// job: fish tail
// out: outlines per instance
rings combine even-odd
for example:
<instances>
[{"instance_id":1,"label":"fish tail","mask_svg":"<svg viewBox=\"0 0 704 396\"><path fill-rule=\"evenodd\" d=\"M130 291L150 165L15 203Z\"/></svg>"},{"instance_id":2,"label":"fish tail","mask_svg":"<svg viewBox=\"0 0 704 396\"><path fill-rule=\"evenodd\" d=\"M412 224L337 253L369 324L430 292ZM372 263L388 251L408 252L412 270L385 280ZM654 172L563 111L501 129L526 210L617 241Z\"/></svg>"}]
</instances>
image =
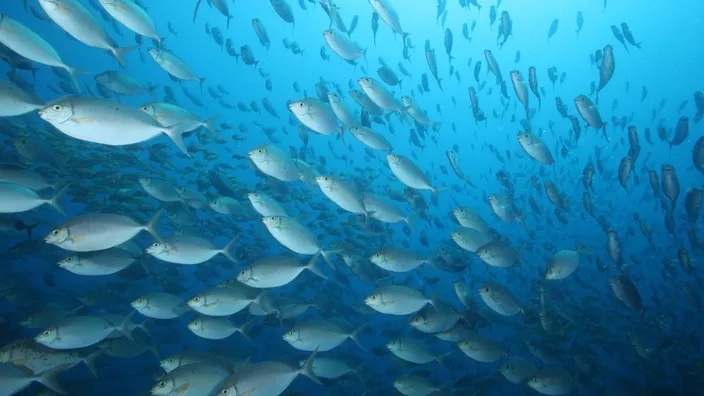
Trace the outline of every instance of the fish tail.
<instances>
[{"instance_id":1,"label":"fish tail","mask_svg":"<svg viewBox=\"0 0 704 396\"><path fill-rule=\"evenodd\" d=\"M122 68L126 68L125 59L126 54L138 48L137 46L132 46L128 47L121 47L111 48L110 51L115 58L121 66Z\"/></svg>"},{"instance_id":2,"label":"fish tail","mask_svg":"<svg viewBox=\"0 0 704 396\"><path fill-rule=\"evenodd\" d=\"M336 250L334 251L326 251L321 249L319 252L323 257L327 264L335 271L336 267L330 256L332 254L334 254L340 252Z\"/></svg>"},{"instance_id":3,"label":"fish tail","mask_svg":"<svg viewBox=\"0 0 704 396\"><path fill-rule=\"evenodd\" d=\"M193 23L195 23L196 18L198 10L202 0L197 0L197 1L194 12L193 19Z\"/></svg>"},{"instance_id":4,"label":"fish tail","mask_svg":"<svg viewBox=\"0 0 704 396\"><path fill-rule=\"evenodd\" d=\"M24 228L27 230L28 236L28 240L31 240L32 238L32 233L34 228L40 224L38 221L37 223L27 226L25 224Z\"/></svg>"},{"instance_id":5,"label":"fish tail","mask_svg":"<svg viewBox=\"0 0 704 396\"><path fill-rule=\"evenodd\" d=\"M318 253L311 258L305 268L307 269L319 277L323 279L327 279L327 276L325 275L317 264L317 259L320 254Z\"/></svg>"},{"instance_id":6,"label":"fish tail","mask_svg":"<svg viewBox=\"0 0 704 396\"><path fill-rule=\"evenodd\" d=\"M183 140L183 134L190 131L194 129L193 127L193 123L189 122L184 123L176 124L170 127L165 128L165 132L172 140L183 153L189 157L191 156ZM201 125L199 121L197 125Z\"/></svg>"},{"instance_id":7,"label":"fish tail","mask_svg":"<svg viewBox=\"0 0 704 396\"><path fill-rule=\"evenodd\" d=\"M350 339L356 343L363 351L368 352L368 350L361 344L359 340L359 336L364 329L368 326L368 323L365 323L360 326L350 335Z\"/></svg>"},{"instance_id":8,"label":"fish tail","mask_svg":"<svg viewBox=\"0 0 704 396\"><path fill-rule=\"evenodd\" d=\"M203 127L205 127L210 133L215 135L218 131L216 123L220 116L221 115L217 114L208 119L203 123Z\"/></svg>"},{"instance_id":9,"label":"fish tail","mask_svg":"<svg viewBox=\"0 0 704 396\"><path fill-rule=\"evenodd\" d=\"M127 326L131 324L131 320L137 311L133 310L123 321L116 329L116 330L120 331L123 335L131 341L134 341L134 338L132 334L129 330Z\"/></svg>"},{"instance_id":10,"label":"fish tail","mask_svg":"<svg viewBox=\"0 0 704 396\"><path fill-rule=\"evenodd\" d=\"M250 319L238 329L238 331L246 340L251 341L251 339L249 335L249 331L252 325L253 321L254 320Z\"/></svg>"},{"instance_id":11,"label":"fish tail","mask_svg":"<svg viewBox=\"0 0 704 396\"><path fill-rule=\"evenodd\" d=\"M84 72L81 68L76 68L65 65L64 69L67 71L75 87L80 94L81 90L78 79L78 75Z\"/></svg>"},{"instance_id":12,"label":"fish tail","mask_svg":"<svg viewBox=\"0 0 704 396\"><path fill-rule=\"evenodd\" d=\"M410 215L403 219L404 221L412 231L416 231L416 222L418 218L418 214L414 212L410 214Z\"/></svg>"},{"instance_id":13,"label":"fish tail","mask_svg":"<svg viewBox=\"0 0 704 396\"><path fill-rule=\"evenodd\" d=\"M85 358L84 357L83 362L91 373L92 373L94 377L99 378L98 373L96 365L96 360L103 352L103 350L99 350L89 355Z\"/></svg>"},{"instance_id":14,"label":"fish tail","mask_svg":"<svg viewBox=\"0 0 704 396\"><path fill-rule=\"evenodd\" d=\"M238 234L234 236L222 250L221 253L231 261L234 263L238 263L238 260L233 256L232 255L231 251L234 246L235 242L237 241L240 236L240 234Z\"/></svg>"},{"instance_id":15,"label":"fish tail","mask_svg":"<svg viewBox=\"0 0 704 396\"><path fill-rule=\"evenodd\" d=\"M63 208L60 204L60 200L63 196L65 192L71 184L68 184L56 193L56 194L49 202L49 204L53 207L60 213L65 216L66 214Z\"/></svg>"},{"instance_id":16,"label":"fish tail","mask_svg":"<svg viewBox=\"0 0 704 396\"><path fill-rule=\"evenodd\" d=\"M145 226L144 229L153 236L156 240L161 242L162 240L160 236L158 235L157 228L159 220L161 217L164 211L164 209L160 209Z\"/></svg>"},{"instance_id":17,"label":"fish tail","mask_svg":"<svg viewBox=\"0 0 704 396\"><path fill-rule=\"evenodd\" d=\"M34 378L40 383L55 392L62 395L67 395L66 391L60 385L55 376L60 372L68 368L65 364L53 370L48 371Z\"/></svg>"},{"instance_id":18,"label":"fish tail","mask_svg":"<svg viewBox=\"0 0 704 396\"><path fill-rule=\"evenodd\" d=\"M315 374L313 370L313 364L318 351L317 347L316 350L308 357L303 365L300 370L300 373L318 384L322 385L322 383L318 377Z\"/></svg>"}]
</instances>

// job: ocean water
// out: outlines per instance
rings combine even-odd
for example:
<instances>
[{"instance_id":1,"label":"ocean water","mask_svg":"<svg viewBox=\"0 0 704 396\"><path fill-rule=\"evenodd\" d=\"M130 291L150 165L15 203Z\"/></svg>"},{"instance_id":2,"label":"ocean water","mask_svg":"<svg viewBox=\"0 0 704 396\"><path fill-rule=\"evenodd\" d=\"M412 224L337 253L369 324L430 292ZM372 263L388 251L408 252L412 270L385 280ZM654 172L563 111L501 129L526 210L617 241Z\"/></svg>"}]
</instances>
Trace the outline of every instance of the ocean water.
<instances>
[{"instance_id":1,"label":"ocean water","mask_svg":"<svg viewBox=\"0 0 704 396\"><path fill-rule=\"evenodd\" d=\"M2 0L0 14L26 26L51 45L67 65L78 68L78 93L65 72L1 49L2 106L15 106L21 96L6 89L8 83L37 95L25 113L0 118L0 208L0 328L0 381L9 381L8 363L18 367L25 376L40 375L13 345L24 339L44 353L73 351L83 357L94 354L97 378L80 362L56 368L56 380L68 395L147 395L163 378L159 361L183 352L218 360L226 381L181 387L178 395L217 395L226 384L239 384L236 395L337 395L426 394L485 395L577 394L588 395L695 395L704 393L701 306L702 223L700 214L704 147L701 122L704 53L699 43L704 4L694 1L577 0L493 1L385 0L380 9L363 0L220 0L139 0L167 51L181 59L203 83L171 77L147 52L160 46L116 21L97 0L54 0L59 4L82 4L98 24L79 26L92 38L102 31L120 47L132 47L122 68L111 54L73 38L54 19L68 16L69 31L77 28L71 11L47 16L48 0ZM284 286L246 291L257 300L230 317L236 327L246 324L247 338L238 332L218 341L197 336L188 326L198 315L192 309L173 319L156 319L136 311L129 319L145 327L130 332L132 344L117 330L86 346L59 350L30 340L77 315L99 318L134 313L131 303L150 292L170 293L184 302L236 278L241 271L267 257L286 256L306 265L315 252L295 253L301 236L273 237L282 227L267 227L246 194L267 193L285 209L291 223L303 225L325 254L313 258L326 280L307 270ZM43 240L70 220L97 213L124 214L142 225L161 212L155 232L164 244L198 236L219 250L238 234L227 259L222 253L195 265L175 264L144 251L156 238L145 231L131 239L139 248L129 267L109 275L78 275L56 264L77 253ZM174 103L204 121L215 115L212 133L200 127L184 135L187 157L150 117L137 126L108 124L93 108L66 122L50 122L37 112L84 97L108 97L107 108L135 109L154 101ZM284 340L283 335L319 319L335 324L342 330L312 337L323 343L337 337L342 344L315 355L344 362L352 372L317 383L301 374L277 392L265 387L244 393L252 369L276 360L291 363L283 373L264 369L263 382L289 381L312 350ZM364 303L393 284L416 290L431 304L403 315L384 314ZM390 168L387 151L367 147L348 130L353 126L370 128L412 165ZM110 93L95 76L115 70L152 89L133 95ZM394 355L387 344L399 339L420 343L431 359L419 365ZM187 189L171 202L161 202L139 183L141 177ZM334 119L323 90L338 94L353 114L354 126ZM385 210L364 208L363 192L382 196L402 213L390 224ZM111 145L96 140L151 128L160 130L132 145ZM343 42L357 59L346 62L327 42L322 32L332 27ZM45 178L48 188L20 188L17 166ZM388 271L371 261L379 251L403 256L391 262L407 271ZM376 117L352 99L350 90L364 91L381 109ZM280 148L280 157L258 165L249 156L261 147ZM453 212L464 206L487 222L461 226ZM532 367L512 383L501 373L520 361ZM106 248L122 243L116 230L100 220ZM27 39L3 32L0 43L26 50ZM257 17L270 38L269 49L260 42L251 21ZM452 239L457 230L472 234L471 252ZM488 301L480 293L488 284L509 292ZM56 394L34 382L17 395ZM67 187L58 201L65 214L40 201ZM334 177L342 186L327 190L314 175ZM295 23L288 23L274 8L287 3ZM231 203L225 214L210 207L225 196ZM288 107L305 99L309 110L295 114ZM498 76L488 70L488 49L500 69ZM68 135L77 125L89 132L82 140ZM386 298L386 307L412 306L411 302ZM553 268L566 270L564 279L546 279ZM529 85L530 67L535 68L537 97ZM633 43L613 33L624 34L624 22L633 34ZM357 81L370 77L377 85L366 90ZM254 61L244 62L243 45L249 46ZM532 143L522 145L517 136L526 130ZM11 394L9 382L0 382L0 394ZM417 107L403 105L401 96L413 97ZM469 89L475 89L479 107L471 105ZM227 4L230 20L213 5ZM194 247L172 248L172 258ZM20 208L22 200L35 201L34 209ZM563 102L567 118L556 108L556 97ZM584 94L588 104L580 108L574 100ZM469 344L478 344L479 352L463 353ZM346 337L356 330L361 347ZM435 57L438 84L428 58ZM665 174L664 164L675 169L673 178ZM132 350L109 343L123 340ZM508 306L521 312L502 316ZM386 64L394 76L377 71ZM85 337L98 330L82 328Z\"/></svg>"}]
</instances>

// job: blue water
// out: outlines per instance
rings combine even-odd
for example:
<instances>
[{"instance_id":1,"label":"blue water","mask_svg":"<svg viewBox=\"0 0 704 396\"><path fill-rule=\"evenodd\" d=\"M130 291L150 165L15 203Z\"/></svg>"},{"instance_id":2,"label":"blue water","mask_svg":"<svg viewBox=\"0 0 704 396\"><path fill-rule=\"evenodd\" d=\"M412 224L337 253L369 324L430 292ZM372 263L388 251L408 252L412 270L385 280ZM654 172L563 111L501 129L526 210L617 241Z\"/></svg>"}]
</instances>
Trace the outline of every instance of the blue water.
<instances>
[{"instance_id":1,"label":"blue water","mask_svg":"<svg viewBox=\"0 0 704 396\"><path fill-rule=\"evenodd\" d=\"M72 217L86 213L121 213L146 222L161 206L140 187L136 177L163 177L176 185L198 190L210 200L219 195L208 172L215 170L239 186L237 199L247 206L247 191L268 191L326 244L344 239L366 248L355 253L367 257L385 245L404 246L424 257L436 257L439 248L448 249L468 266L455 274L426 264L408 273L389 273L390 283L408 286L462 309L451 285L464 281L477 308L488 310L476 291L488 279L508 287L525 306L526 316L499 320L476 331L500 343L510 356L522 356L540 367L549 366L531 354L525 341L547 343L558 351L561 365L577 379L574 394L699 394L703 393L700 300L702 250L686 237L690 227L702 238L701 216L691 223L686 219L684 196L692 188L701 188L702 174L692 165L692 149L702 134L692 94L703 87L700 35L704 4L699 2L607 1L503 0L498 10L510 12L513 32L501 49L496 41L500 20L489 27L489 8L495 2L478 0L482 8L461 8L462 1L448 0L446 20L436 20L437 1L391 1L413 46L409 61L403 58L403 38L381 21L374 46L371 24L373 8L364 0L336 0L346 25L358 14L360 23L350 37L368 51L356 66L348 65L327 46L321 32L331 24L319 4L290 0L296 25L283 22L268 1L241 0L229 3L233 17L228 30L225 17L204 1L193 23L194 0L142 0L167 48L184 59L208 86L226 86L228 103L259 101L261 113L226 109L195 82L183 82L204 104L195 105L148 55L149 39L127 57L126 72L143 84L159 84L155 96L119 97L120 101L135 106L163 98L163 87L172 87L179 104L203 119L216 115L234 128L218 131L219 142L202 131L185 139L194 157L186 158L166 136L127 147L102 146L69 138L33 114L2 119L1 163L28 166L56 182L71 183L63 203L66 217L46 206L17 216L27 224L39 223L32 236L37 243L18 253L8 250L28 237L24 232L7 233L0 241L0 276L19 283L0 293L0 345L37 335L40 330L20 327L23 318L48 304L70 310L80 305L78 297L92 295L101 301L82 310L81 314L130 313L130 301L150 291L170 291L185 299L235 276L246 264L266 255L293 254L274 240L256 217L235 218L204 209L195 211L196 220L184 226L163 218L158 230L165 235L178 231L200 234L221 247L235 234L242 233L234 252L241 262L234 265L221 255L197 266L178 266L147 257L150 276L81 277L57 267L55 263L70 253L42 242L41 238ZM315 84L322 80L341 85L347 104L358 113L361 109L348 95L348 82L367 75L379 80L380 57L403 78L403 87L388 87L395 96L412 95L433 121L441 122L439 131L426 130L419 147L410 142L409 128L418 128L391 115L388 126L373 123L372 127L391 141L395 152L411 158L443 192L419 191L430 208L413 230L401 223L388 226L341 211L316 187L297 182L282 183L263 177L247 158L247 152L266 142L299 154L298 122L287 109L287 102L315 96ZM344 319L352 329L367 322L361 341L367 352L348 341L326 354L363 364L358 377L349 376L320 385L298 377L284 394L331 395L388 394L399 376L414 373L430 379L442 390L462 389L458 394L536 394L528 386L510 384L497 372L500 362L480 363L469 358L455 345L409 327L410 316L362 315L353 311L377 286L361 280L337 256L337 271L326 268L327 282L307 273L271 293L319 303L319 307L282 323L241 312L234 317L237 324L253 319L251 342L236 334L220 342L199 338L186 328L194 314L167 321L146 321L161 359L183 350L217 353L257 362L276 360L296 362L307 357L280 338L294 324L310 319ZM384 195L387 188L402 194L405 187L390 171L383 152L365 153L364 146L347 133L344 140L311 132L305 159L323 173L342 176L366 191ZM136 358L100 357L98 379L80 364L57 377L70 395L146 395L161 372L157 358L148 352ZM52 44L68 64L86 71L79 76L84 95L97 94L93 75L120 67L111 55L72 39L50 20L39 20L17 0L4 0L0 12L25 24ZM474 254L460 250L449 236L458 226L450 211L460 206L472 207L521 253L522 263L514 268L490 267ZM616 63L615 75L599 95L599 108L609 139L579 118L583 133L576 142L569 121L557 112L553 99L560 96L570 113L578 116L572 99L579 94L591 95L590 84L599 82L599 72L589 55L612 44ZM511 70L520 70L527 81L530 66L535 66L542 95L542 108L530 93L531 129L545 141L556 161L554 168L531 160L515 140L525 114L508 77ZM565 336L548 336L537 317L546 263L558 250L573 249L577 241L585 247L578 270L567 279L545 283L549 306L561 303L583 320L572 324L551 308L548 312ZM674 211L675 232L666 230L664 210L648 184L648 169L660 173L662 164L674 165L682 189ZM604 166L595 172L592 194L596 215L619 234L625 266L620 270L608 257L606 233L582 206L582 169L590 162ZM397 360L383 345L406 334L425 341L435 354L450 354L444 364L415 365ZM499 220L487 202L488 195L507 193L495 176L500 171L507 173L526 226ZM29 71L18 71L44 103L63 95L56 87L60 79L48 66L38 65L35 79ZM608 282L624 270L643 298L644 314L630 309L615 297ZM628 151L627 127L636 126L642 148L625 192L618 182L618 164ZM257 68L235 60L206 33L206 26L220 28L236 49L248 43L259 62ZM551 179L569 201L571 213L560 212L567 222L560 222L543 189L539 192L529 184L532 174L542 183ZM15 149L11 140L23 134L55 156L63 171L45 157L30 162ZM134 34L121 25L100 19L108 33L121 46L135 45ZM487 48L493 52L507 84L508 99L503 98L483 54ZM642 48L619 44L609 27L626 21ZM426 39L435 51L443 92L432 78L423 49ZM689 136L682 144L669 148L676 124L682 115L689 117ZM474 122L467 88L476 87L487 122ZM263 21L272 42L269 50L260 45L250 23L254 17ZM452 149L461 169L475 184L472 188L453 173L444 152ZM679 248L687 249L695 271L687 275L676 261ZM654 250L644 238L633 215L637 213L653 233ZM636 334L652 352L649 360L639 356L631 344ZM447 27L455 34L451 65L442 42ZM284 38L299 44L304 54L295 56L281 44ZM567 77L553 86L546 71L553 66ZM462 24L477 21L469 42L462 36ZM260 103L267 96L281 118L266 113ZM419 93L422 73L428 74L430 93ZM161 162L150 155L150 146L164 146ZM143 232L134 240L145 248L154 240ZM574 356L585 358L592 370L579 371ZM581 34L575 34L577 11L585 17ZM560 20L556 34L548 41L548 29L554 19ZM34 384L20 395L42 394L43 388ZM479 85L472 76L476 61L482 61ZM657 326L657 318L675 323L669 330ZM396 66L401 61L413 77L403 77ZM667 140L658 139L658 126L667 128ZM141 161L127 163L117 154L134 156ZM273 88L268 93L262 73L268 74ZM331 59L324 62L318 52L324 46ZM529 207L529 196L538 203L540 214ZM407 202L394 202L407 213L412 210ZM44 16L36 0L28 5ZM596 267L597 258L606 263L603 271ZM2 62L2 79L11 68ZM98 8L81 0L97 16ZM650 127L652 145L643 135ZM262 128L273 128L270 139ZM169 22L179 35L168 32ZM459 76L448 74L452 65Z\"/></svg>"}]
</instances>

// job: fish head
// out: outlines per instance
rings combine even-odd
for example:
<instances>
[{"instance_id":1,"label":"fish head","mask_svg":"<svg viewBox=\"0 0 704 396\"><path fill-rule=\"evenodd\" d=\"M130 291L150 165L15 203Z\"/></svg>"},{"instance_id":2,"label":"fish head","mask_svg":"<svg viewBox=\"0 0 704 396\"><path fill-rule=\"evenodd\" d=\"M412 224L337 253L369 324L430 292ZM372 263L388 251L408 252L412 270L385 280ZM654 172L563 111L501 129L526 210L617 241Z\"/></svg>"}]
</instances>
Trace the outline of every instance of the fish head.
<instances>
[{"instance_id":1,"label":"fish head","mask_svg":"<svg viewBox=\"0 0 704 396\"><path fill-rule=\"evenodd\" d=\"M492 287L490 283L489 285L488 283L484 285L478 290L478 293L484 298L486 298L491 295L492 291Z\"/></svg>"},{"instance_id":2,"label":"fish head","mask_svg":"<svg viewBox=\"0 0 704 396\"><path fill-rule=\"evenodd\" d=\"M204 295L196 295L187 301L187 305L192 308L197 308L206 305L206 299Z\"/></svg>"},{"instance_id":3,"label":"fish head","mask_svg":"<svg viewBox=\"0 0 704 396\"><path fill-rule=\"evenodd\" d=\"M335 93L329 92L327 95L330 102L333 103L337 104L338 103L341 101L339 95Z\"/></svg>"},{"instance_id":4,"label":"fish head","mask_svg":"<svg viewBox=\"0 0 704 396\"><path fill-rule=\"evenodd\" d=\"M40 0L38 1L41 7L47 12L61 10L62 6L61 2L56 0Z\"/></svg>"},{"instance_id":5,"label":"fish head","mask_svg":"<svg viewBox=\"0 0 704 396\"><path fill-rule=\"evenodd\" d=\"M249 267L244 269L238 274L237 279L240 282L246 284L252 279L252 271L251 267Z\"/></svg>"},{"instance_id":6,"label":"fish head","mask_svg":"<svg viewBox=\"0 0 704 396\"><path fill-rule=\"evenodd\" d=\"M268 216L262 218L262 221L267 228L274 228L278 227L281 223L281 219L280 216Z\"/></svg>"},{"instance_id":7,"label":"fish head","mask_svg":"<svg viewBox=\"0 0 704 396\"><path fill-rule=\"evenodd\" d=\"M546 270L545 277L546 280L554 280L559 279L560 273L556 268L551 266Z\"/></svg>"},{"instance_id":8,"label":"fish head","mask_svg":"<svg viewBox=\"0 0 704 396\"><path fill-rule=\"evenodd\" d=\"M224 204L218 199L216 199L209 204L209 207L215 211L216 212L220 213L225 214L226 210L225 211Z\"/></svg>"},{"instance_id":9,"label":"fish head","mask_svg":"<svg viewBox=\"0 0 704 396\"><path fill-rule=\"evenodd\" d=\"M291 330L290 330L283 335L282 338L289 343L292 344L300 340L300 331L295 329Z\"/></svg>"},{"instance_id":10,"label":"fish head","mask_svg":"<svg viewBox=\"0 0 704 396\"><path fill-rule=\"evenodd\" d=\"M71 119L74 114L71 98L64 98L51 102L38 111L39 117L52 124L61 124Z\"/></svg>"},{"instance_id":11,"label":"fish head","mask_svg":"<svg viewBox=\"0 0 704 396\"><path fill-rule=\"evenodd\" d=\"M367 87L371 87L372 83L372 79L368 77L363 77L358 79L357 80L358 84L363 88Z\"/></svg>"},{"instance_id":12,"label":"fish head","mask_svg":"<svg viewBox=\"0 0 704 396\"><path fill-rule=\"evenodd\" d=\"M407 387L406 380L403 378L398 378L393 382L393 386L400 392L402 391L400 390L405 390Z\"/></svg>"},{"instance_id":13,"label":"fish head","mask_svg":"<svg viewBox=\"0 0 704 396\"><path fill-rule=\"evenodd\" d=\"M321 189L327 189L331 191L332 191L334 183L334 179L330 176L324 175L320 175L315 177L315 182L319 185Z\"/></svg>"},{"instance_id":14,"label":"fish head","mask_svg":"<svg viewBox=\"0 0 704 396\"><path fill-rule=\"evenodd\" d=\"M110 81L110 77L109 73L105 72L97 75L94 78L97 82L102 83L106 83Z\"/></svg>"},{"instance_id":15,"label":"fish head","mask_svg":"<svg viewBox=\"0 0 704 396\"><path fill-rule=\"evenodd\" d=\"M308 114L310 106L307 104L305 100L302 100L298 101L290 102L288 106L290 111L295 115L300 116Z\"/></svg>"},{"instance_id":16,"label":"fish head","mask_svg":"<svg viewBox=\"0 0 704 396\"><path fill-rule=\"evenodd\" d=\"M382 294L379 292L377 292L370 295L366 298L365 299L365 304L368 306L373 308L383 304Z\"/></svg>"},{"instance_id":17,"label":"fish head","mask_svg":"<svg viewBox=\"0 0 704 396\"><path fill-rule=\"evenodd\" d=\"M535 390L542 389L545 385L544 381L539 378L539 377L536 376L531 378L531 379L527 381L527 385L531 388Z\"/></svg>"},{"instance_id":18,"label":"fish head","mask_svg":"<svg viewBox=\"0 0 704 396\"><path fill-rule=\"evenodd\" d=\"M180 363L180 358L177 356L171 356L171 357L164 359L160 360L160 365L166 372L170 372L179 367Z\"/></svg>"},{"instance_id":19,"label":"fish head","mask_svg":"<svg viewBox=\"0 0 704 396\"><path fill-rule=\"evenodd\" d=\"M159 62L162 60L163 54L163 50L157 49L159 48L149 48L148 51L149 55L157 62Z\"/></svg>"},{"instance_id":20,"label":"fish head","mask_svg":"<svg viewBox=\"0 0 704 396\"><path fill-rule=\"evenodd\" d=\"M45 242L51 244L59 246L66 241L69 237L69 231L67 227L63 227L54 230L44 238Z\"/></svg>"},{"instance_id":21,"label":"fish head","mask_svg":"<svg viewBox=\"0 0 704 396\"><path fill-rule=\"evenodd\" d=\"M391 153L388 153L386 157L389 164L392 165L397 165L399 164L401 160L399 156L395 154Z\"/></svg>"},{"instance_id":22,"label":"fish head","mask_svg":"<svg viewBox=\"0 0 704 396\"><path fill-rule=\"evenodd\" d=\"M187 327L193 332L196 333L202 331L203 327L203 320L200 318L195 318L195 319L188 323Z\"/></svg>"},{"instance_id":23,"label":"fish head","mask_svg":"<svg viewBox=\"0 0 704 396\"><path fill-rule=\"evenodd\" d=\"M139 310L146 308L149 304L149 300L148 297L142 296L132 301L130 304L134 309Z\"/></svg>"},{"instance_id":24,"label":"fish head","mask_svg":"<svg viewBox=\"0 0 704 396\"><path fill-rule=\"evenodd\" d=\"M151 388L151 395L156 396L163 396L170 395L175 388L175 384L172 378L163 378Z\"/></svg>"},{"instance_id":25,"label":"fish head","mask_svg":"<svg viewBox=\"0 0 704 396\"><path fill-rule=\"evenodd\" d=\"M268 151L266 146L262 146L258 147L248 152L248 155L251 160L256 163L260 163L265 161L268 155Z\"/></svg>"},{"instance_id":26,"label":"fish head","mask_svg":"<svg viewBox=\"0 0 704 396\"><path fill-rule=\"evenodd\" d=\"M163 253L166 249L166 245L162 243L158 242L155 242L146 249L145 252L151 255L156 256L157 256Z\"/></svg>"},{"instance_id":27,"label":"fish head","mask_svg":"<svg viewBox=\"0 0 704 396\"><path fill-rule=\"evenodd\" d=\"M417 328L428 323L427 319L421 314L417 314L419 315L414 316L409 322L410 325Z\"/></svg>"},{"instance_id":28,"label":"fish head","mask_svg":"<svg viewBox=\"0 0 704 396\"><path fill-rule=\"evenodd\" d=\"M80 265L80 260L79 256L68 256L58 262L57 265L61 268L72 268Z\"/></svg>"},{"instance_id":29,"label":"fish head","mask_svg":"<svg viewBox=\"0 0 704 396\"><path fill-rule=\"evenodd\" d=\"M34 338L36 342L46 346L50 346L59 336L59 329L55 326L51 326L44 330Z\"/></svg>"},{"instance_id":30,"label":"fish head","mask_svg":"<svg viewBox=\"0 0 704 396\"><path fill-rule=\"evenodd\" d=\"M397 340L396 340L388 342L386 345L385 345L388 350L393 351L397 351L401 349L401 342Z\"/></svg>"},{"instance_id":31,"label":"fish head","mask_svg":"<svg viewBox=\"0 0 704 396\"><path fill-rule=\"evenodd\" d=\"M379 252L377 252L370 257L370 261L376 265L380 265L386 262L387 262L387 258L383 253Z\"/></svg>"},{"instance_id":32,"label":"fish head","mask_svg":"<svg viewBox=\"0 0 704 396\"><path fill-rule=\"evenodd\" d=\"M149 104L145 104L139 107L140 110L148 114L153 117L156 117L156 108L153 104L147 103Z\"/></svg>"}]
</instances>

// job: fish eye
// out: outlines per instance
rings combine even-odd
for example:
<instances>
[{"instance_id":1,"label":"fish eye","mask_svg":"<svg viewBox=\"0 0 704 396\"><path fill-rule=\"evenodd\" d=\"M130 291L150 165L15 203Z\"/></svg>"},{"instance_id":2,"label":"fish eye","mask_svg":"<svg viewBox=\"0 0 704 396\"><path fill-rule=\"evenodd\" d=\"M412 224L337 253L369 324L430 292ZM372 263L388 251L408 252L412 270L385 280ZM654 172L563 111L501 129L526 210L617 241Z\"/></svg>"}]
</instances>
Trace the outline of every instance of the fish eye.
<instances>
[{"instance_id":1,"label":"fish eye","mask_svg":"<svg viewBox=\"0 0 704 396\"><path fill-rule=\"evenodd\" d=\"M263 151L262 149L258 149L257 151L260 155L261 153L262 155Z\"/></svg>"},{"instance_id":2,"label":"fish eye","mask_svg":"<svg viewBox=\"0 0 704 396\"><path fill-rule=\"evenodd\" d=\"M298 103L299 107L303 107L304 105L304 103L302 102L300 102Z\"/></svg>"},{"instance_id":3,"label":"fish eye","mask_svg":"<svg viewBox=\"0 0 704 396\"><path fill-rule=\"evenodd\" d=\"M172 363L175 362L175 358L171 357L173 358L168 359L168 361Z\"/></svg>"},{"instance_id":4,"label":"fish eye","mask_svg":"<svg viewBox=\"0 0 704 396\"><path fill-rule=\"evenodd\" d=\"M370 296L371 299L374 300L377 298L376 295L374 295Z\"/></svg>"},{"instance_id":5,"label":"fish eye","mask_svg":"<svg viewBox=\"0 0 704 396\"><path fill-rule=\"evenodd\" d=\"M194 296L193 301L196 302L200 301L200 297L195 297Z\"/></svg>"},{"instance_id":6,"label":"fish eye","mask_svg":"<svg viewBox=\"0 0 704 396\"><path fill-rule=\"evenodd\" d=\"M55 111L59 111L63 109L63 106L56 104L57 105L53 105L52 108Z\"/></svg>"},{"instance_id":7,"label":"fish eye","mask_svg":"<svg viewBox=\"0 0 704 396\"><path fill-rule=\"evenodd\" d=\"M74 259L72 257L68 257L67 256L66 261L71 261Z\"/></svg>"},{"instance_id":8,"label":"fish eye","mask_svg":"<svg viewBox=\"0 0 704 396\"><path fill-rule=\"evenodd\" d=\"M54 230L53 232L52 230L52 235L57 235L59 234L59 230Z\"/></svg>"},{"instance_id":9,"label":"fish eye","mask_svg":"<svg viewBox=\"0 0 704 396\"><path fill-rule=\"evenodd\" d=\"M221 390L220 394L223 395L228 395L229 393L229 389L227 388L222 390Z\"/></svg>"},{"instance_id":10,"label":"fish eye","mask_svg":"<svg viewBox=\"0 0 704 396\"><path fill-rule=\"evenodd\" d=\"M137 302L142 303L144 302L144 298L139 298L137 301Z\"/></svg>"},{"instance_id":11,"label":"fish eye","mask_svg":"<svg viewBox=\"0 0 704 396\"><path fill-rule=\"evenodd\" d=\"M52 333L48 330L47 330L43 332L42 335L47 336L48 336Z\"/></svg>"},{"instance_id":12,"label":"fish eye","mask_svg":"<svg viewBox=\"0 0 704 396\"><path fill-rule=\"evenodd\" d=\"M158 386L160 387L164 387L166 386L166 382L164 381L160 381L162 382L159 382Z\"/></svg>"}]
</instances>

